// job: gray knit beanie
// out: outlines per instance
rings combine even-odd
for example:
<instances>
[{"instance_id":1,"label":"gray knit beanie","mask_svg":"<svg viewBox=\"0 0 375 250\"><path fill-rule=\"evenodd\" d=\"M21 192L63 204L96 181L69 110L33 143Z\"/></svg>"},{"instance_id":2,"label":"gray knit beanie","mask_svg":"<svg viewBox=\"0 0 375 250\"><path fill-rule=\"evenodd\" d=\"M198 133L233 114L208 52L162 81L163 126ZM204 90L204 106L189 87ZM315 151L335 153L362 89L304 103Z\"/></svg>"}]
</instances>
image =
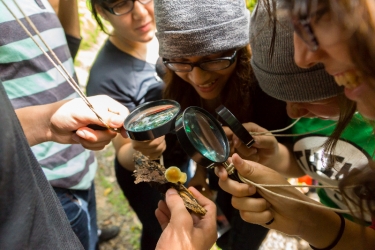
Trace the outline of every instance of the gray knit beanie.
<instances>
[{"instance_id":1,"label":"gray knit beanie","mask_svg":"<svg viewBox=\"0 0 375 250\"><path fill-rule=\"evenodd\" d=\"M270 49L273 31L273 23L269 21L269 16L264 6L258 4L251 17L250 36L250 43L252 51L252 55L251 64L260 86L264 92L273 97L284 101L297 102L310 102L324 99L335 96L343 92L344 89L336 84L333 77L326 73L322 64L306 69L299 68L294 61L293 30L291 22L284 17L278 17L278 21L276 24L276 33L273 56L270 56Z\"/></svg>"},{"instance_id":2,"label":"gray knit beanie","mask_svg":"<svg viewBox=\"0 0 375 250\"><path fill-rule=\"evenodd\" d=\"M245 46L249 43L249 31L250 12L246 9L245 0L154 0L154 11L157 30L156 35L159 42L159 55L167 59L196 56L203 56L233 49L241 48Z\"/></svg>"}]
</instances>

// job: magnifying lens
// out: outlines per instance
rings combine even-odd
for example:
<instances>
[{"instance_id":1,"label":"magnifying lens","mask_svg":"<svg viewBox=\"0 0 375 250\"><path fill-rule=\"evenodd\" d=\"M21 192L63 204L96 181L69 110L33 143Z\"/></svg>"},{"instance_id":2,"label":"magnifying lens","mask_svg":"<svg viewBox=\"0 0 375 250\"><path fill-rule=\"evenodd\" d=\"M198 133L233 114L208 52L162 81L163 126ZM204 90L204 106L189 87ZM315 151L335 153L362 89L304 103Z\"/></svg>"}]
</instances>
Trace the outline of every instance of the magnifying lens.
<instances>
[{"instance_id":1,"label":"magnifying lens","mask_svg":"<svg viewBox=\"0 0 375 250\"><path fill-rule=\"evenodd\" d=\"M137 107L125 120L124 126L130 138L137 140L151 140L164 135L175 130L178 139L182 147L189 157L203 167L210 168L220 164L227 169L229 177L240 182L235 170L227 161L230 151L229 142L221 125L209 112L199 107L192 106L187 108L179 115L180 109L180 105L176 102L172 100L161 100L146 103ZM240 122L236 119L232 113L223 106L217 109L218 113L237 136L249 147L254 143L253 139Z\"/></svg>"},{"instance_id":2,"label":"magnifying lens","mask_svg":"<svg viewBox=\"0 0 375 250\"><path fill-rule=\"evenodd\" d=\"M124 127L128 135L131 139L141 141L154 139L164 135L174 130L175 124L175 120L177 116L180 111L180 105L176 101L170 100L159 100L145 103L139 106L128 115L124 122Z\"/></svg>"},{"instance_id":3,"label":"magnifying lens","mask_svg":"<svg viewBox=\"0 0 375 250\"><path fill-rule=\"evenodd\" d=\"M219 122L207 111L199 107L192 106L185 109L181 116L179 116L176 120L175 130L179 141L186 153L198 164L208 168L216 164L224 164L229 157L230 149L228 140Z\"/></svg>"}]
</instances>

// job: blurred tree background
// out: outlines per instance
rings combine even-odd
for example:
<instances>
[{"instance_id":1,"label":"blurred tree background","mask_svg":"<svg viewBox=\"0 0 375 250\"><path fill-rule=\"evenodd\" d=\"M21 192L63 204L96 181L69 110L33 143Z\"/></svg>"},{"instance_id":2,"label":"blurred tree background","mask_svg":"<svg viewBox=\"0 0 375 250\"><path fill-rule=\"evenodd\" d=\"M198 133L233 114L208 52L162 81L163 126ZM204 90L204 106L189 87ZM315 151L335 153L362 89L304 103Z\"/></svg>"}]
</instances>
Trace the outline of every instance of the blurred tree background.
<instances>
[{"instance_id":1,"label":"blurred tree background","mask_svg":"<svg viewBox=\"0 0 375 250\"><path fill-rule=\"evenodd\" d=\"M252 11L255 6L257 2L257 0L246 0L246 4L248 9Z\"/></svg>"}]
</instances>

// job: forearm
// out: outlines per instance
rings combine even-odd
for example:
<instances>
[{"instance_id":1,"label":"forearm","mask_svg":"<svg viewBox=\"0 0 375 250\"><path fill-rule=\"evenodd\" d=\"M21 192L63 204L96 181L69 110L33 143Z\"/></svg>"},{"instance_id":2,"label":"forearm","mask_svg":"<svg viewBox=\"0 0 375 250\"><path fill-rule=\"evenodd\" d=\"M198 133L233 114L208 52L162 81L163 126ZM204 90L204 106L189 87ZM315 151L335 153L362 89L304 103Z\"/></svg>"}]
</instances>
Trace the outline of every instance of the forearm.
<instances>
[{"instance_id":1,"label":"forearm","mask_svg":"<svg viewBox=\"0 0 375 250\"><path fill-rule=\"evenodd\" d=\"M286 177L299 177L305 175L305 174L298 164L298 163L295 158L291 149L285 145L280 143L278 143L279 147L278 157L274 157L272 161L267 165L265 166L269 167L278 172Z\"/></svg>"},{"instance_id":2,"label":"forearm","mask_svg":"<svg viewBox=\"0 0 375 250\"><path fill-rule=\"evenodd\" d=\"M130 171L135 171L134 158L133 156L135 151L130 140L131 139L125 139L120 136L122 135L118 135L112 140L113 144L116 151L116 155L117 159L121 165L121 166Z\"/></svg>"},{"instance_id":3,"label":"forearm","mask_svg":"<svg viewBox=\"0 0 375 250\"><path fill-rule=\"evenodd\" d=\"M81 37L80 30L79 15L78 8L78 4L77 0L60 0L59 3L58 16L61 24L66 34L70 35L74 37L79 38Z\"/></svg>"},{"instance_id":4,"label":"forearm","mask_svg":"<svg viewBox=\"0 0 375 250\"><path fill-rule=\"evenodd\" d=\"M313 208L315 210L308 213L307 217L308 222L303 225L302 235L299 235L313 246L317 248L325 248L331 245L335 240L338 235L341 223L340 217L334 212L317 208ZM343 234L336 245L333 249L373 249L375 245L375 231L369 228L365 228L362 226L348 220L345 220L345 226Z\"/></svg>"},{"instance_id":5,"label":"forearm","mask_svg":"<svg viewBox=\"0 0 375 250\"><path fill-rule=\"evenodd\" d=\"M51 122L51 117L62 105L69 100L64 100L55 103L43 105L33 106L22 108L15 110L22 127L27 139L30 146L33 146L43 142L49 141L52 139Z\"/></svg>"}]
</instances>

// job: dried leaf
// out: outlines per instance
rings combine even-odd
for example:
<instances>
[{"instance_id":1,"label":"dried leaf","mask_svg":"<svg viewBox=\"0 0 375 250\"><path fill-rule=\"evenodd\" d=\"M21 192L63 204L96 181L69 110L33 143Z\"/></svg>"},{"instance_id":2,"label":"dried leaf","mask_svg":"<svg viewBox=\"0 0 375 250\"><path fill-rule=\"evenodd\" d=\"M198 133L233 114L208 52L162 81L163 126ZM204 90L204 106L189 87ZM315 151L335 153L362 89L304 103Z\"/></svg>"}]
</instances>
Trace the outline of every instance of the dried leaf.
<instances>
[{"instance_id":1,"label":"dried leaf","mask_svg":"<svg viewBox=\"0 0 375 250\"><path fill-rule=\"evenodd\" d=\"M135 179L135 183L146 182L150 183L151 186L156 188L162 193L164 193L171 187L175 188L178 192L180 196L183 200L186 208L191 211L200 215L205 215L206 211L197 201L193 195L185 186L180 183L171 183L166 179L164 174L166 170L165 167L154 161L150 160L138 151L134 153L134 159L136 171L135 169L134 173Z\"/></svg>"}]
</instances>

